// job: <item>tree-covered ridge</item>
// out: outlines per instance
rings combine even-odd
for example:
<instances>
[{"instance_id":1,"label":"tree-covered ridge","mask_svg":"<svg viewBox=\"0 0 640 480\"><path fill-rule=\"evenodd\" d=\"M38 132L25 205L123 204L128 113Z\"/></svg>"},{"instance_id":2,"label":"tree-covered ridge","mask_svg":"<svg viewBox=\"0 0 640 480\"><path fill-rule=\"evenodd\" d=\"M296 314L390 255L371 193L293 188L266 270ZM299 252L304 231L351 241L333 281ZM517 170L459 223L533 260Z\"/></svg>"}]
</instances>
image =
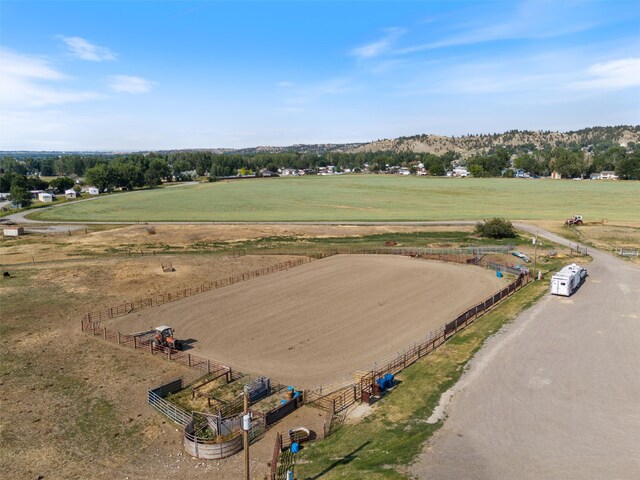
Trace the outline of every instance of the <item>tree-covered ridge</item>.
<instances>
[{"instance_id":1,"label":"tree-covered ridge","mask_svg":"<svg viewBox=\"0 0 640 480\"><path fill-rule=\"evenodd\" d=\"M574 131L564 132L517 130L511 130L504 133L482 134L472 134L455 137L449 137L425 134L376 141L357 147L354 151L389 151L393 152L410 151L425 153L442 153L450 150L459 153L465 157L480 153L486 153L499 147L504 147L521 151L558 147L569 148L584 148L597 144L626 145L630 143L640 143L640 126L621 125L606 127L592 127Z\"/></svg>"}]
</instances>

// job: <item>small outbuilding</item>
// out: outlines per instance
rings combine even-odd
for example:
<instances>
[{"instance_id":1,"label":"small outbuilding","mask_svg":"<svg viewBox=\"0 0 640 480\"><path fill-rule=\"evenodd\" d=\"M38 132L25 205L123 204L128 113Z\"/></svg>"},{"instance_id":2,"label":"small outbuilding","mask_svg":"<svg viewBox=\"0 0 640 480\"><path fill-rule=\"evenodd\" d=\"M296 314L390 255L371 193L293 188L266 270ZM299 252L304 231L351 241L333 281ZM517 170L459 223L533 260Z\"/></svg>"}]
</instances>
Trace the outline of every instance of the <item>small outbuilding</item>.
<instances>
[{"instance_id":1,"label":"small outbuilding","mask_svg":"<svg viewBox=\"0 0 640 480\"><path fill-rule=\"evenodd\" d=\"M22 227L5 227L3 230L3 236L8 237L17 237L23 235L24 235L24 228Z\"/></svg>"},{"instance_id":2,"label":"small outbuilding","mask_svg":"<svg viewBox=\"0 0 640 480\"><path fill-rule=\"evenodd\" d=\"M90 195L99 195L100 192L98 188L94 187L90 187L87 189L87 193Z\"/></svg>"},{"instance_id":3,"label":"small outbuilding","mask_svg":"<svg viewBox=\"0 0 640 480\"><path fill-rule=\"evenodd\" d=\"M76 199L78 195L76 191L73 189L67 189L69 190L65 190L65 198L70 199Z\"/></svg>"},{"instance_id":4,"label":"small outbuilding","mask_svg":"<svg viewBox=\"0 0 640 480\"><path fill-rule=\"evenodd\" d=\"M53 195L49 193L44 192L38 194L38 200L44 203L48 203L53 202Z\"/></svg>"}]
</instances>

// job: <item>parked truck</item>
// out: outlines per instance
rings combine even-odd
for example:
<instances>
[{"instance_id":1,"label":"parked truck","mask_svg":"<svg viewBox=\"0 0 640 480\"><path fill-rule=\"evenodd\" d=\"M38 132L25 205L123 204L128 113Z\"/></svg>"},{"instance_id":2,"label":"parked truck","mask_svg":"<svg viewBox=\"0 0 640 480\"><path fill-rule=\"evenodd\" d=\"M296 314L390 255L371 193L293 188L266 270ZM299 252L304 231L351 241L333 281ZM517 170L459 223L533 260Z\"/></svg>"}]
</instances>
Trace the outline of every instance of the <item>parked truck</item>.
<instances>
[{"instance_id":1,"label":"parked truck","mask_svg":"<svg viewBox=\"0 0 640 480\"><path fill-rule=\"evenodd\" d=\"M570 297L579 287L584 281L587 275L587 270L584 268L574 263L565 267L553 275L550 284L550 288L551 294Z\"/></svg>"}]
</instances>

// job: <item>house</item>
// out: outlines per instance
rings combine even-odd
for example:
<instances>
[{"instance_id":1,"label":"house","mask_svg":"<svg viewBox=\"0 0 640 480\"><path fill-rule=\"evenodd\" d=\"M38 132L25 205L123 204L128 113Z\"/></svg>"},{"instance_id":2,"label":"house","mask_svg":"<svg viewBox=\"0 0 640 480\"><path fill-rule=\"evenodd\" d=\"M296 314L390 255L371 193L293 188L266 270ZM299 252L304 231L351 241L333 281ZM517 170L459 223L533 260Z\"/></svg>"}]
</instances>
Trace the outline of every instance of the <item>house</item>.
<instances>
[{"instance_id":1,"label":"house","mask_svg":"<svg viewBox=\"0 0 640 480\"><path fill-rule=\"evenodd\" d=\"M607 180L617 180L618 178L614 171L603 171L601 172L600 173L600 179Z\"/></svg>"},{"instance_id":2,"label":"house","mask_svg":"<svg viewBox=\"0 0 640 480\"><path fill-rule=\"evenodd\" d=\"M38 200L44 203L48 203L53 202L53 195L49 193L44 192L38 194Z\"/></svg>"},{"instance_id":3,"label":"house","mask_svg":"<svg viewBox=\"0 0 640 480\"><path fill-rule=\"evenodd\" d=\"M31 196L32 199L38 199L40 194L46 192L43 190L29 190L29 192Z\"/></svg>"},{"instance_id":4,"label":"house","mask_svg":"<svg viewBox=\"0 0 640 480\"><path fill-rule=\"evenodd\" d=\"M3 235L6 237L17 237L23 235L24 235L24 231L23 227L7 227L3 229Z\"/></svg>"},{"instance_id":5,"label":"house","mask_svg":"<svg viewBox=\"0 0 640 480\"><path fill-rule=\"evenodd\" d=\"M69 190L65 190L65 198L70 199L75 199L78 197L78 193L73 189L67 189Z\"/></svg>"}]
</instances>

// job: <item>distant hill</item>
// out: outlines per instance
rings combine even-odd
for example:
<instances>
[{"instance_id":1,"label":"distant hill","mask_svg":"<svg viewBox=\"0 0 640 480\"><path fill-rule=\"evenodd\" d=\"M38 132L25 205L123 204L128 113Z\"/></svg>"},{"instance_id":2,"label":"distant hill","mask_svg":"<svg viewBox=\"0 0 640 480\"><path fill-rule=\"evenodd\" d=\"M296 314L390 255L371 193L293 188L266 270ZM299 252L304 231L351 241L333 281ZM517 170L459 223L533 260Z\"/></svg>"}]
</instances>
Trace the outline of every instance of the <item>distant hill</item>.
<instances>
[{"instance_id":1,"label":"distant hill","mask_svg":"<svg viewBox=\"0 0 640 480\"><path fill-rule=\"evenodd\" d=\"M321 155L332 152L338 153L381 152L399 153L406 152L443 154L449 151L457 152L466 157L479 153L486 153L502 147L523 151L550 147L579 148L600 144L616 144L625 146L630 143L640 143L640 126L621 125L606 127L592 127L574 131L565 132L513 130L504 133L484 134L472 134L460 136L444 136L425 134L381 140L365 143L325 144L297 144L289 146L262 146L237 149L229 148L210 148L159 150L155 153L190 152L210 152L216 154L233 154L250 155L264 153L307 153ZM51 157L78 154L87 156L96 155L108 156L118 154L114 152L54 152L2 151L0 157L11 156L16 158L37 157Z\"/></svg>"},{"instance_id":2,"label":"distant hill","mask_svg":"<svg viewBox=\"0 0 640 480\"><path fill-rule=\"evenodd\" d=\"M408 152L442 154L448 151L453 151L466 156L489 151L499 147L512 147L520 150L527 149L550 147L580 148L603 143L626 145L631 142L640 143L640 125L634 126L593 127L569 132L535 131L524 131L514 130L498 134L465 135L458 137L451 137L425 134L391 139L380 140L364 144L352 149L346 150L353 153L386 151L396 153Z\"/></svg>"}]
</instances>

